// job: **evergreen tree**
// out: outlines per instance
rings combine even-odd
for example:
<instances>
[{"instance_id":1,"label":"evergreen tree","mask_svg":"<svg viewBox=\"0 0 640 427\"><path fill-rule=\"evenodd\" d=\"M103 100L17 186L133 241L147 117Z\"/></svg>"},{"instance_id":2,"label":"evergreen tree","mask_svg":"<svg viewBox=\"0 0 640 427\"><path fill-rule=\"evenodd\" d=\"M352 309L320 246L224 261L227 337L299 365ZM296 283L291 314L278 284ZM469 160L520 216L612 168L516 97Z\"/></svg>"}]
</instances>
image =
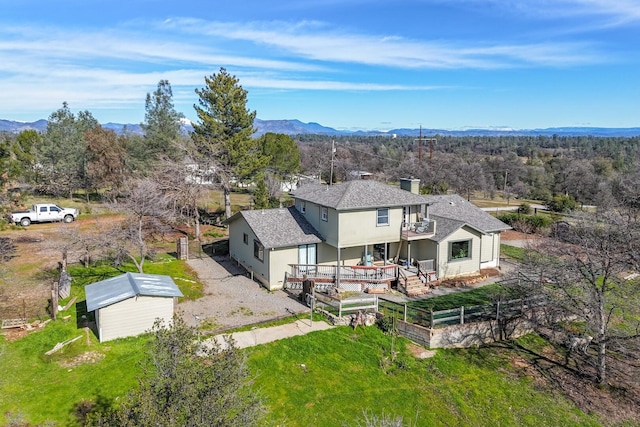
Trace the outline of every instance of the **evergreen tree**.
<instances>
[{"instance_id":1,"label":"evergreen tree","mask_svg":"<svg viewBox=\"0 0 640 427\"><path fill-rule=\"evenodd\" d=\"M116 135L114 131L110 130L106 130L101 127L97 127L86 132L85 136L87 140L87 175L90 185L96 190L104 190L111 191L119 189L123 184L125 176L124 172L126 155L125 146L125 137Z\"/></svg>"},{"instance_id":2,"label":"evergreen tree","mask_svg":"<svg viewBox=\"0 0 640 427\"><path fill-rule=\"evenodd\" d=\"M35 152L37 147L41 140L41 136L36 130L26 130L18 134L12 145L11 152L12 160L10 165L9 174L12 179L19 179L25 182L33 183L34 177L34 169L36 162Z\"/></svg>"},{"instance_id":3,"label":"evergreen tree","mask_svg":"<svg viewBox=\"0 0 640 427\"><path fill-rule=\"evenodd\" d=\"M178 160L181 156L179 141L181 138L181 120L185 116L181 113L177 112L174 107L172 89L168 80L160 80L157 87L156 91L151 94L147 93L145 105L145 122L141 125L145 133L145 143L146 149L145 158L148 160L158 160L162 158L173 160Z\"/></svg>"},{"instance_id":4,"label":"evergreen tree","mask_svg":"<svg viewBox=\"0 0 640 427\"><path fill-rule=\"evenodd\" d=\"M167 329L161 322L156 322L152 330L149 355L144 369L145 375L140 381L140 388L134 392L116 408L96 408L106 413L91 413L86 424L98 426L143 426L163 427L200 426L241 427L258 425L263 411L261 400L251 388L248 370L243 353L237 349L229 338L225 343L225 349L217 345L200 346L195 329L188 326L177 315Z\"/></svg>"},{"instance_id":5,"label":"evergreen tree","mask_svg":"<svg viewBox=\"0 0 640 427\"><path fill-rule=\"evenodd\" d=\"M256 113L247 109L247 91L239 84L239 80L223 68L217 73L205 78L205 88L195 90L199 97L199 103L194 106L199 122L194 125L193 140L199 155L199 165L202 170L213 170L224 194L226 218L231 217L231 202L230 195L233 180L241 181L251 177L258 171L265 168L267 158L263 155L258 140L251 138L254 131L253 125Z\"/></svg>"},{"instance_id":6,"label":"evergreen tree","mask_svg":"<svg viewBox=\"0 0 640 427\"><path fill-rule=\"evenodd\" d=\"M269 197L266 185L263 176L259 176L257 180L256 186L253 192L252 200L254 209L264 209L269 208Z\"/></svg>"},{"instance_id":7,"label":"evergreen tree","mask_svg":"<svg viewBox=\"0 0 640 427\"><path fill-rule=\"evenodd\" d=\"M79 112L77 119L70 109L65 101L63 107L55 112L49 117L47 129L37 153L40 174L39 181L42 190L50 194L57 195L67 194L70 198L75 189L82 188L88 189L88 182L86 174L86 141L83 136L85 132L98 126L97 120L87 111Z\"/></svg>"},{"instance_id":8,"label":"evergreen tree","mask_svg":"<svg viewBox=\"0 0 640 427\"><path fill-rule=\"evenodd\" d=\"M281 179L283 179L300 171L300 153L298 147L293 139L287 135L268 132L261 136L259 140L264 155L269 157L268 170Z\"/></svg>"}]
</instances>

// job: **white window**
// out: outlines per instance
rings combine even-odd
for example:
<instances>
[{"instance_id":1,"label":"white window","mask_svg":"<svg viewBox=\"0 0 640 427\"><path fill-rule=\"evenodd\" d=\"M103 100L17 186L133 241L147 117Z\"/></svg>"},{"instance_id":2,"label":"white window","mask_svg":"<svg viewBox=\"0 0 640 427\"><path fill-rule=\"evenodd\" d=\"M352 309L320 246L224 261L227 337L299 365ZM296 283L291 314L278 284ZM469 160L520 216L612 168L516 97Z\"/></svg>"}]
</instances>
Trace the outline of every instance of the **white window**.
<instances>
[{"instance_id":1,"label":"white window","mask_svg":"<svg viewBox=\"0 0 640 427\"><path fill-rule=\"evenodd\" d=\"M389 225L389 208L379 208L377 211L377 226L382 226Z\"/></svg>"},{"instance_id":2,"label":"white window","mask_svg":"<svg viewBox=\"0 0 640 427\"><path fill-rule=\"evenodd\" d=\"M463 241L449 242L449 261L464 260L471 258L471 240L467 240Z\"/></svg>"},{"instance_id":3,"label":"white window","mask_svg":"<svg viewBox=\"0 0 640 427\"><path fill-rule=\"evenodd\" d=\"M328 208L326 207L321 207L321 217L322 221L328 221Z\"/></svg>"}]
</instances>

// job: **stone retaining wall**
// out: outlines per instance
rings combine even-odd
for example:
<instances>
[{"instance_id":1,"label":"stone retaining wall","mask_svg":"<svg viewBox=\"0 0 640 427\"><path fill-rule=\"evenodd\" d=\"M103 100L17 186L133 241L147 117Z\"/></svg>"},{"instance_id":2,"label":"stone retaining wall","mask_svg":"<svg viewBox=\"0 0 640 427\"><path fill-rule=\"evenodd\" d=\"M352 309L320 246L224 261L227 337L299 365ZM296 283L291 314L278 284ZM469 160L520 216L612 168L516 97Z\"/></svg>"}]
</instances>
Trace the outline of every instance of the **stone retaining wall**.
<instances>
[{"instance_id":1,"label":"stone retaining wall","mask_svg":"<svg viewBox=\"0 0 640 427\"><path fill-rule=\"evenodd\" d=\"M398 320L397 327L400 334L428 348L466 348L507 339L517 338L533 331L533 323L525 318L520 318L500 323L495 320L456 325L433 329Z\"/></svg>"}]
</instances>

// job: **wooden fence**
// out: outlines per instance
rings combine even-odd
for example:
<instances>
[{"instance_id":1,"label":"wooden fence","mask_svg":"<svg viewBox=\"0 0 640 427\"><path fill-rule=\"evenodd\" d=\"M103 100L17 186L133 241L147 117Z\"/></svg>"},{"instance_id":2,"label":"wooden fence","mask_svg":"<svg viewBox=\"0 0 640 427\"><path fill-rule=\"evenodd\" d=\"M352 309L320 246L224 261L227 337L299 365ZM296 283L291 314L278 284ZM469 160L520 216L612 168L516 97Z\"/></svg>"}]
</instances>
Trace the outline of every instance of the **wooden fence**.
<instances>
[{"instance_id":1,"label":"wooden fence","mask_svg":"<svg viewBox=\"0 0 640 427\"><path fill-rule=\"evenodd\" d=\"M406 304L401 304L382 297L379 300L379 310L385 314L389 314L407 322L417 324L431 329L439 327L513 317L521 315L527 310L542 304L543 300L539 298L519 299L499 302L492 304L469 306L464 306L452 309L435 311L413 307Z\"/></svg>"}]
</instances>

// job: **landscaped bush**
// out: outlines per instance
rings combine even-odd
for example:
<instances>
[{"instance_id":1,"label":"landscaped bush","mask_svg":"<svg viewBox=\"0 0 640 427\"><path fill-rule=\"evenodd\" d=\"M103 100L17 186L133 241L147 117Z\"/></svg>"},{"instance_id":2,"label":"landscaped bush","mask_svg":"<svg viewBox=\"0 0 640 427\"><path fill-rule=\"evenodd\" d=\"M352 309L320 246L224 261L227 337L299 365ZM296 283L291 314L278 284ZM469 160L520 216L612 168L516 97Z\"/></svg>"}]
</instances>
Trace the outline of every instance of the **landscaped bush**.
<instances>
[{"instance_id":1,"label":"landscaped bush","mask_svg":"<svg viewBox=\"0 0 640 427\"><path fill-rule=\"evenodd\" d=\"M549 217L541 215L530 215L514 212L503 214L497 216L498 219L511 226L514 230L526 233L535 233L551 225L552 221Z\"/></svg>"},{"instance_id":2,"label":"landscaped bush","mask_svg":"<svg viewBox=\"0 0 640 427\"><path fill-rule=\"evenodd\" d=\"M577 202L572 196L568 195L557 195L551 199L546 201L545 205L549 210L553 212L564 213L569 212L573 210L577 207Z\"/></svg>"}]
</instances>

